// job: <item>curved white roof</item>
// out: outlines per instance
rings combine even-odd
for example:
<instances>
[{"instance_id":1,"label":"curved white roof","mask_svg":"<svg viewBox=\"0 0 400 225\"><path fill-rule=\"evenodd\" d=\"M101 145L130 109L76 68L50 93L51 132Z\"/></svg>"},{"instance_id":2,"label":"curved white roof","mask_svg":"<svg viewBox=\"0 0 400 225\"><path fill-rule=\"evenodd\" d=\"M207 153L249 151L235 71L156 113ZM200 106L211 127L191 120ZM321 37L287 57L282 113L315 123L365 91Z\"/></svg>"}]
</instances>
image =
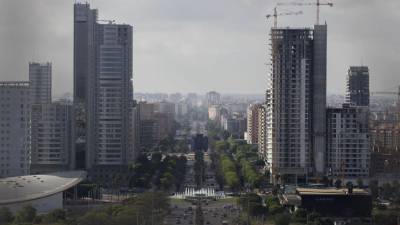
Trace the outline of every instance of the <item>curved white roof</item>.
<instances>
[{"instance_id":1,"label":"curved white roof","mask_svg":"<svg viewBox=\"0 0 400 225\"><path fill-rule=\"evenodd\" d=\"M85 171L67 171L63 172L41 175L32 175L15 177L1 178L0 181L0 205L9 204L33 200L42 198L53 195L66 190L76 185L85 179L87 175Z\"/></svg>"}]
</instances>

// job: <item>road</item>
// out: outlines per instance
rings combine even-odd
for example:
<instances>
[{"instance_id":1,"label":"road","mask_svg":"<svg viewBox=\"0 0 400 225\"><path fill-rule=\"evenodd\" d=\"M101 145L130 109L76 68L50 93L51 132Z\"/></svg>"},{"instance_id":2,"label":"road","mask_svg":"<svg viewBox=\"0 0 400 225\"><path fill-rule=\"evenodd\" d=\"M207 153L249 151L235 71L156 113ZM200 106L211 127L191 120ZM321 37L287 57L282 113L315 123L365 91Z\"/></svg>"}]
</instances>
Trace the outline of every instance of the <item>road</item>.
<instances>
[{"instance_id":1,"label":"road","mask_svg":"<svg viewBox=\"0 0 400 225\"><path fill-rule=\"evenodd\" d=\"M239 215L239 209L234 201L229 201L225 200L215 201L202 202L201 206L203 211L204 221L204 225L221 225L223 221L227 221L231 225L235 224L235 222ZM195 216L196 206L191 204L192 203L182 200L173 200L171 204L171 212L166 218L164 222L165 225L190 225L195 224Z\"/></svg>"},{"instance_id":2,"label":"road","mask_svg":"<svg viewBox=\"0 0 400 225\"><path fill-rule=\"evenodd\" d=\"M175 224L182 225L190 225L194 224L194 214L195 208L191 203L181 200L175 200L177 201L172 201L171 206L171 212L165 219L164 224L167 225L177 225Z\"/></svg>"},{"instance_id":3,"label":"road","mask_svg":"<svg viewBox=\"0 0 400 225\"><path fill-rule=\"evenodd\" d=\"M203 213L204 221L204 225L221 225L222 221L226 221L231 225L235 224L234 221L239 217L239 210L234 200L225 199L216 201L210 200L201 202L201 206ZM171 201L171 213L166 218L164 222L165 225L190 225L195 224L195 217L196 205L184 200L174 200ZM206 152L204 155L205 167L205 179L202 184L202 188L213 188L217 191L219 188L217 184L215 174L211 167L211 161L209 156ZM194 188L196 187L193 168L194 164L194 153L192 152L186 155L188 159L186 176L182 186L183 190L186 188ZM206 123L196 121L191 124L191 131L192 135L199 133L206 134Z\"/></svg>"},{"instance_id":4,"label":"road","mask_svg":"<svg viewBox=\"0 0 400 225\"><path fill-rule=\"evenodd\" d=\"M202 205L205 224L206 225L221 225L223 221L226 221L231 225L235 224L235 222L239 215L239 210L235 203L233 202L228 202L224 200L220 200L222 201L212 201L207 203L203 203Z\"/></svg>"},{"instance_id":5,"label":"road","mask_svg":"<svg viewBox=\"0 0 400 225\"><path fill-rule=\"evenodd\" d=\"M204 221L204 225L221 225L223 221L227 221L229 225L230 224L235 224L234 222L239 215L239 210L234 200L225 199L215 201L211 200L207 201L202 201L201 206L203 211ZM171 213L166 218L164 222L165 225L188 225L195 224L195 216L196 206L193 204L184 200L172 200L171 205ZM205 161L206 167L205 171L206 175L206 178L203 184L203 188L213 188L218 189L218 185L216 184L214 171L210 167L211 160L207 159ZM184 182L182 186L191 188L191 187L195 188L195 184L193 167L194 163L193 159L187 161L187 171Z\"/></svg>"}]
</instances>

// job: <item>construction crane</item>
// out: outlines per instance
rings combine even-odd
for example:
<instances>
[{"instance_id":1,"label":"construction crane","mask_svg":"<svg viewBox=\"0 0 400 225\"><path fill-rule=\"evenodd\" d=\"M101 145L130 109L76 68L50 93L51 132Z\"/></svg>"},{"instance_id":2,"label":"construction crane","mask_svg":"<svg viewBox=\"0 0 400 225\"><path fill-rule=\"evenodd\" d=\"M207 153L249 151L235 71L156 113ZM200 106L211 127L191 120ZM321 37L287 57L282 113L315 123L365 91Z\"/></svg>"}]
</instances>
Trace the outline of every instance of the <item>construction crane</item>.
<instances>
[{"instance_id":1,"label":"construction crane","mask_svg":"<svg viewBox=\"0 0 400 225\"><path fill-rule=\"evenodd\" d=\"M274 28L278 27L277 26L278 18L278 16L295 15L299 15L303 13L302 11L295 12L291 12L279 13L278 15L277 8L277 7L274 8L274 12L275 13L266 15L267 20L268 19L272 17L274 18Z\"/></svg>"},{"instance_id":2,"label":"construction crane","mask_svg":"<svg viewBox=\"0 0 400 225\"><path fill-rule=\"evenodd\" d=\"M320 19L320 6L328 6L333 7L333 3L332 2L322 3L321 4L320 0L316 0L316 2L314 3L306 3L296 2L280 3L276 4L279 5L287 5L304 6L316 6L316 24L319 25Z\"/></svg>"},{"instance_id":3,"label":"construction crane","mask_svg":"<svg viewBox=\"0 0 400 225\"><path fill-rule=\"evenodd\" d=\"M393 95L397 96L397 106L399 106L400 108L400 86L398 86L398 91L396 92L386 91L382 91L370 92L371 97L372 96L377 95Z\"/></svg>"}]
</instances>

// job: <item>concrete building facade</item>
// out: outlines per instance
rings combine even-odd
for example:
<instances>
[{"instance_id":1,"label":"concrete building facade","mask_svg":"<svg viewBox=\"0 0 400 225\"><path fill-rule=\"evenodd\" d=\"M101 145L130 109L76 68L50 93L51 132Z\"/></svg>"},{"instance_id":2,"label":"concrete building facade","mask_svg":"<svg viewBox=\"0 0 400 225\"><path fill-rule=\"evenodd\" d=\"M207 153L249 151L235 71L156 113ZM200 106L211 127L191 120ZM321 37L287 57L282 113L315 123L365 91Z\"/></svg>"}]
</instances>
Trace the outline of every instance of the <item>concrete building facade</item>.
<instances>
[{"instance_id":1,"label":"concrete building facade","mask_svg":"<svg viewBox=\"0 0 400 225\"><path fill-rule=\"evenodd\" d=\"M388 121L386 122L378 122L370 124L371 145L372 149L371 158L371 175L377 176L388 175L400 176L400 124Z\"/></svg>"},{"instance_id":2,"label":"concrete building facade","mask_svg":"<svg viewBox=\"0 0 400 225\"><path fill-rule=\"evenodd\" d=\"M266 109L266 105L262 105L262 107L258 108L257 117L258 115L258 151L260 158L262 158L266 163L271 162L272 158L268 158L267 150L267 134L271 133L267 131L267 124L266 122L267 118Z\"/></svg>"},{"instance_id":3,"label":"concrete building facade","mask_svg":"<svg viewBox=\"0 0 400 225\"><path fill-rule=\"evenodd\" d=\"M327 161L326 165L327 173L331 176L346 179L351 179L364 178L369 176L370 162L370 144L368 114L368 107L353 106L345 103L341 108L327 108L327 148L326 157Z\"/></svg>"},{"instance_id":4,"label":"concrete building facade","mask_svg":"<svg viewBox=\"0 0 400 225\"><path fill-rule=\"evenodd\" d=\"M137 119L139 123L139 131L140 129L139 140L140 146L143 148L150 148L156 145L163 139L169 136L175 135L174 116L174 104L139 102L137 110L138 114Z\"/></svg>"},{"instance_id":5,"label":"concrete building facade","mask_svg":"<svg viewBox=\"0 0 400 225\"><path fill-rule=\"evenodd\" d=\"M258 115L259 109L263 106L260 104L253 104L255 105L250 105L247 110L247 136L247 142L250 144L257 144L258 142L259 121L259 117Z\"/></svg>"},{"instance_id":6,"label":"concrete building facade","mask_svg":"<svg viewBox=\"0 0 400 225\"><path fill-rule=\"evenodd\" d=\"M266 96L266 128L267 132L266 139L266 162L275 180L283 180L291 182L299 180L306 181L308 176L320 176L324 174L326 126L326 47L327 25L315 25L314 29L308 28L275 28L271 29L272 55L272 72L270 78L270 86Z\"/></svg>"},{"instance_id":7,"label":"concrete building facade","mask_svg":"<svg viewBox=\"0 0 400 225\"><path fill-rule=\"evenodd\" d=\"M132 27L128 25L111 24L98 24L97 37L97 47L98 51L96 63L97 67L96 108L96 150L92 152L93 156L89 154L89 164L106 165L127 165L128 156L133 149L132 130L131 124L132 118L133 97L132 76Z\"/></svg>"},{"instance_id":8,"label":"concrete building facade","mask_svg":"<svg viewBox=\"0 0 400 225\"><path fill-rule=\"evenodd\" d=\"M220 113L221 107L219 106L217 106L213 105L215 106L210 106L208 109L208 117L209 119L215 121L219 121L220 119L220 115L221 117Z\"/></svg>"},{"instance_id":9,"label":"concrete building facade","mask_svg":"<svg viewBox=\"0 0 400 225\"><path fill-rule=\"evenodd\" d=\"M72 130L73 108L72 104L61 102L57 102L49 104L40 104L32 105L31 110L31 161L30 170L31 174L40 174L58 172L72 169L75 167L74 162L74 154L72 142Z\"/></svg>"},{"instance_id":10,"label":"concrete building facade","mask_svg":"<svg viewBox=\"0 0 400 225\"><path fill-rule=\"evenodd\" d=\"M239 114L240 115L232 115L222 116L221 118L221 122L222 128L230 133L232 137L239 139L243 139L244 138L244 134L247 128L247 120L244 116Z\"/></svg>"},{"instance_id":11,"label":"concrete building facade","mask_svg":"<svg viewBox=\"0 0 400 225\"><path fill-rule=\"evenodd\" d=\"M30 152L30 91L29 82L22 82L0 82L0 177L20 176L29 174Z\"/></svg>"},{"instance_id":12,"label":"concrete building facade","mask_svg":"<svg viewBox=\"0 0 400 225\"><path fill-rule=\"evenodd\" d=\"M52 87L52 64L49 62L45 63L29 62L29 76L30 88L31 104L47 104L51 103Z\"/></svg>"}]
</instances>

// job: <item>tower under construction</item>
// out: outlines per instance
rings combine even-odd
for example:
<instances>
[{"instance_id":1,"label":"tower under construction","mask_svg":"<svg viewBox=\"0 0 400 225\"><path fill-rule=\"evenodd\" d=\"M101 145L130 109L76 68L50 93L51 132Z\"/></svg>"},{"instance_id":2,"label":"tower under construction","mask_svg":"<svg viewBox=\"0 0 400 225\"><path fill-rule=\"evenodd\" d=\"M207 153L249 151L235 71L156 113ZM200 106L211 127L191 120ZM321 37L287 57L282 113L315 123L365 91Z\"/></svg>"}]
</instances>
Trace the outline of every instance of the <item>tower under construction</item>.
<instances>
[{"instance_id":1,"label":"tower under construction","mask_svg":"<svg viewBox=\"0 0 400 225\"><path fill-rule=\"evenodd\" d=\"M266 154L265 159L274 181L306 182L309 176L323 176L325 167L326 133L326 75L327 53L327 25L315 25L314 28L271 28L271 54L272 68L266 101L267 105L266 136Z\"/></svg>"}]
</instances>

